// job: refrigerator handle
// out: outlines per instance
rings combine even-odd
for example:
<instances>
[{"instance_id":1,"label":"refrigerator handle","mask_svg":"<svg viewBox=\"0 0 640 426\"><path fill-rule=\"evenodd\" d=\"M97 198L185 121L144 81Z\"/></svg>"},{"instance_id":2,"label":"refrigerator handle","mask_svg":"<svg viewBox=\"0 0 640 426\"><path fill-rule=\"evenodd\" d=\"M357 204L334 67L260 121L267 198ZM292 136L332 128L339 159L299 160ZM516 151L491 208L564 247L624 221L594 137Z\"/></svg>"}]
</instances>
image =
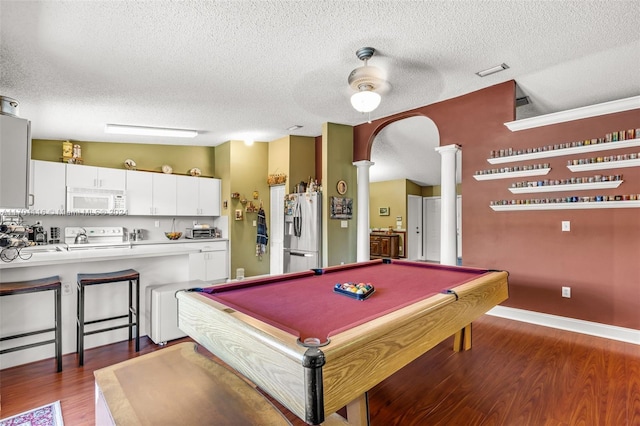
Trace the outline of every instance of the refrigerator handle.
<instances>
[{"instance_id":1,"label":"refrigerator handle","mask_svg":"<svg viewBox=\"0 0 640 426\"><path fill-rule=\"evenodd\" d=\"M308 257L312 257L313 255L309 253L289 252L291 256Z\"/></svg>"}]
</instances>

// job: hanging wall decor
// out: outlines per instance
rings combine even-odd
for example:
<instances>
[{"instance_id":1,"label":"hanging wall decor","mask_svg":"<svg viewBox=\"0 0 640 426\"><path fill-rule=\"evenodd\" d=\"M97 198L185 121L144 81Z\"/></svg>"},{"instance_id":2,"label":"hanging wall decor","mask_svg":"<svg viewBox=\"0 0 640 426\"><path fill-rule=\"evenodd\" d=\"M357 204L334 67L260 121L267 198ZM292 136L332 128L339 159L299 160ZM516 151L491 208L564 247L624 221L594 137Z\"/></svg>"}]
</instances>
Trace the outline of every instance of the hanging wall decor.
<instances>
[{"instance_id":1,"label":"hanging wall decor","mask_svg":"<svg viewBox=\"0 0 640 426\"><path fill-rule=\"evenodd\" d=\"M331 197L331 210L330 215L331 219L352 219L353 203L353 199L349 198L341 197Z\"/></svg>"}]
</instances>

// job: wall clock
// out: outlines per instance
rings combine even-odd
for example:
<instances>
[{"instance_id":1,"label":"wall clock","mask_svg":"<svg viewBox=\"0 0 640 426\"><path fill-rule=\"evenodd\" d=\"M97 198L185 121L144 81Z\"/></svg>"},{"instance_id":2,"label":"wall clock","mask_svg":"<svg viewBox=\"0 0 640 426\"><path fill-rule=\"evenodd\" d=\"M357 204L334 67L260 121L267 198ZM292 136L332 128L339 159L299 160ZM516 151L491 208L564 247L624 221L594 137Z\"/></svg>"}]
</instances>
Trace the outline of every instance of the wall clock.
<instances>
[{"instance_id":1,"label":"wall clock","mask_svg":"<svg viewBox=\"0 0 640 426\"><path fill-rule=\"evenodd\" d=\"M343 180L339 180L336 187L337 188L337 192L341 195L344 195L347 191L347 185L345 181Z\"/></svg>"}]
</instances>

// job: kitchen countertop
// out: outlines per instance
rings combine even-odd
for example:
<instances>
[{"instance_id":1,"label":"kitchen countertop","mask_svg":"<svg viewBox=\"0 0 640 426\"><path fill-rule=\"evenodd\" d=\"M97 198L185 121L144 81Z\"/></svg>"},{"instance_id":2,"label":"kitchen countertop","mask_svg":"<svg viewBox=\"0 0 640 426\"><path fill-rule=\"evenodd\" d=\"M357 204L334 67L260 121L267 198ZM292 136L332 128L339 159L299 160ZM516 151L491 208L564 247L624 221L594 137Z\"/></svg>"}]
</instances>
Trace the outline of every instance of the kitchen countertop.
<instances>
[{"instance_id":1,"label":"kitchen countertop","mask_svg":"<svg viewBox=\"0 0 640 426\"><path fill-rule=\"evenodd\" d=\"M14 268L90 261L112 260L120 258L136 258L181 255L201 252L206 245L215 242L228 242L226 238L206 239L152 240L119 243L119 247L98 247L72 250L68 250L66 244L52 244L22 248L20 252L23 257L32 256L26 260L19 257L9 262L0 261L0 270Z\"/></svg>"}]
</instances>

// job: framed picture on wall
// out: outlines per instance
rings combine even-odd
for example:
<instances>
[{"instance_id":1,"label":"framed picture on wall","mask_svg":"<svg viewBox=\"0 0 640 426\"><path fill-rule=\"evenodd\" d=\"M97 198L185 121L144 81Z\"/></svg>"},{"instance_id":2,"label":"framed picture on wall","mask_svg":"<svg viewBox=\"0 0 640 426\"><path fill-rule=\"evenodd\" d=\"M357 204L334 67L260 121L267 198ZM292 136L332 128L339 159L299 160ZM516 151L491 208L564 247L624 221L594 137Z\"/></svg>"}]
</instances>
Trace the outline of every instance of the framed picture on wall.
<instances>
[{"instance_id":1,"label":"framed picture on wall","mask_svg":"<svg viewBox=\"0 0 640 426\"><path fill-rule=\"evenodd\" d=\"M353 200L351 198L339 197L331 197L330 209L330 219L352 219L353 204Z\"/></svg>"},{"instance_id":2,"label":"framed picture on wall","mask_svg":"<svg viewBox=\"0 0 640 426\"><path fill-rule=\"evenodd\" d=\"M243 220L243 210L241 209L236 209L235 212L235 220L238 221Z\"/></svg>"},{"instance_id":3,"label":"framed picture on wall","mask_svg":"<svg viewBox=\"0 0 640 426\"><path fill-rule=\"evenodd\" d=\"M390 207L380 207L379 210L379 215L382 216L389 216L390 214Z\"/></svg>"}]
</instances>

